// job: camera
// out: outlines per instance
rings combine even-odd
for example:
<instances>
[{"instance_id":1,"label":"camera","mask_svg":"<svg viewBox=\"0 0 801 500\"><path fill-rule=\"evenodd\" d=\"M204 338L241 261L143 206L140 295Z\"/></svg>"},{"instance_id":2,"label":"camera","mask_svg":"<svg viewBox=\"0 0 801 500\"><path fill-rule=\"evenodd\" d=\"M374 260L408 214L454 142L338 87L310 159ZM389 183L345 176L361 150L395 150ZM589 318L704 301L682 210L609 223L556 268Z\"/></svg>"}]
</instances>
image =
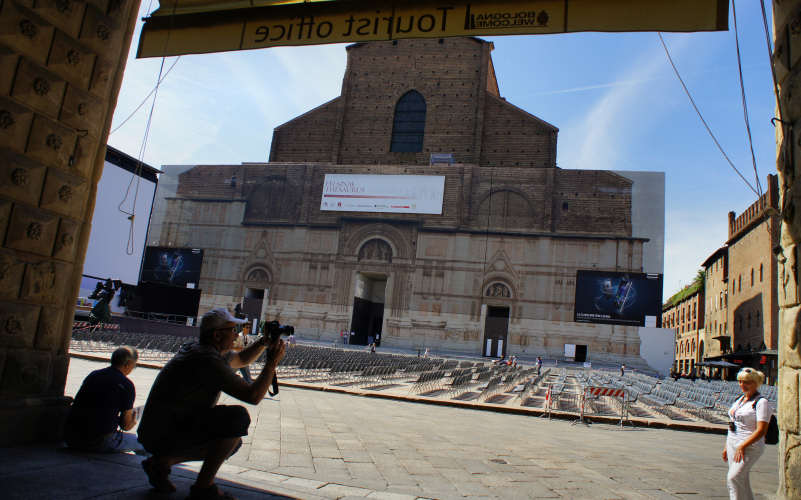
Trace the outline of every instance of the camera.
<instances>
[{"instance_id":1,"label":"camera","mask_svg":"<svg viewBox=\"0 0 801 500\"><path fill-rule=\"evenodd\" d=\"M264 335L268 338L270 343L274 343L282 336L288 336L294 334L294 327L287 325L282 325L277 321L271 321L265 324L265 330Z\"/></svg>"},{"instance_id":2,"label":"camera","mask_svg":"<svg viewBox=\"0 0 801 500\"><path fill-rule=\"evenodd\" d=\"M273 320L274 321L267 322L264 326L264 338L267 339L270 344L275 344L281 336L288 336L294 334L294 326L282 325L277 321ZM271 396L275 396L279 393L279 389L277 376L274 375L272 379L271 386L268 391Z\"/></svg>"},{"instance_id":3,"label":"camera","mask_svg":"<svg viewBox=\"0 0 801 500\"><path fill-rule=\"evenodd\" d=\"M737 429L736 424L734 421L729 421L729 428L732 432L736 432Z\"/></svg>"}]
</instances>

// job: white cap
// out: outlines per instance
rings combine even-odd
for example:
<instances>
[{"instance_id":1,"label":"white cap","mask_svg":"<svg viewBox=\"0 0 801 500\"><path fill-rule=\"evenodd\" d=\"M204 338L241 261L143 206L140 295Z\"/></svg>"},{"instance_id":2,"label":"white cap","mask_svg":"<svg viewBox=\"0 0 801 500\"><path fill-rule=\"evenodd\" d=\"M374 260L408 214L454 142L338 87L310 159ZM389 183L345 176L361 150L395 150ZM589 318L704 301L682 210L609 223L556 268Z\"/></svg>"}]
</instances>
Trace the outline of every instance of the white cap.
<instances>
[{"instance_id":1,"label":"white cap","mask_svg":"<svg viewBox=\"0 0 801 500\"><path fill-rule=\"evenodd\" d=\"M216 308L205 313L201 319L200 325L200 329L205 331L208 330L213 330L221 328L227 323L242 324L248 321L243 319L238 319L231 314L226 308Z\"/></svg>"}]
</instances>

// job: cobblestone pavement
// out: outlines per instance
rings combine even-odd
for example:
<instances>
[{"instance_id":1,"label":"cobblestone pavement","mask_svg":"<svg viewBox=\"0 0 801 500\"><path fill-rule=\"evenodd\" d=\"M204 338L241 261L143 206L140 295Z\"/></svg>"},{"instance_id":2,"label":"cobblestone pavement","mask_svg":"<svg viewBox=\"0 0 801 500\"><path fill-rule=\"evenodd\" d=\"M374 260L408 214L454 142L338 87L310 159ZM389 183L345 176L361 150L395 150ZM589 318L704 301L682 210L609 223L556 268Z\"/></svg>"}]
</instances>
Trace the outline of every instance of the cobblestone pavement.
<instances>
[{"instance_id":1,"label":"cobblestone pavement","mask_svg":"<svg viewBox=\"0 0 801 500\"><path fill-rule=\"evenodd\" d=\"M229 462L224 476L281 485L316 496L332 498L365 496L390 499L435 498L576 498L598 499L683 498L728 498L725 482L726 466L720 459L724 436L662 429L624 428L600 424L589 426L542 418L370 398L285 387L276 399L266 399L257 406L244 405L250 410L252 425L245 444ZM750 475L757 498L772 498L777 486L777 447L770 445ZM72 359L65 394L74 395L84 376L104 363ZM137 404L143 404L157 371L138 367L131 376L137 388ZM220 403L230 404L234 401L226 396Z\"/></svg>"}]
</instances>

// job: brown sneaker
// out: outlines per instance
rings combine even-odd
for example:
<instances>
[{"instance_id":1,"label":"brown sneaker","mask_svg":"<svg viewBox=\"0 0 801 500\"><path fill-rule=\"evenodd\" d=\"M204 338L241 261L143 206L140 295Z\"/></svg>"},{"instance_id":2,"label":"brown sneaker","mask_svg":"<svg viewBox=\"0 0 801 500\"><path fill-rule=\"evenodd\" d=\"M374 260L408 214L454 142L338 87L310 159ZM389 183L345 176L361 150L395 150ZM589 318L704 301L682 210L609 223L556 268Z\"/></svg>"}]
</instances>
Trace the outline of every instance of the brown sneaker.
<instances>
[{"instance_id":1,"label":"brown sneaker","mask_svg":"<svg viewBox=\"0 0 801 500\"><path fill-rule=\"evenodd\" d=\"M176 487L168 478L170 471L170 467L158 467L155 463L152 457L145 459L142 463L142 467L146 474L150 483L157 492L164 493L171 493L176 491Z\"/></svg>"}]
</instances>

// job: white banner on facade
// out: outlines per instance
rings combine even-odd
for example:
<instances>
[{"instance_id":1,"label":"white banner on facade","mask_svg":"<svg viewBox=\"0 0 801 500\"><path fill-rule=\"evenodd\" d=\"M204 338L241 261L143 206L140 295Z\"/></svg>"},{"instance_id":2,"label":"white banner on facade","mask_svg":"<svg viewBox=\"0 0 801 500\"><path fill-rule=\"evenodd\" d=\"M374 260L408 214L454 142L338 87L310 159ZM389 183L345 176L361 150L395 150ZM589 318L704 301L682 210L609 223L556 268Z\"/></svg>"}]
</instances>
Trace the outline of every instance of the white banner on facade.
<instances>
[{"instance_id":1,"label":"white banner on facade","mask_svg":"<svg viewBox=\"0 0 801 500\"><path fill-rule=\"evenodd\" d=\"M320 210L328 211L430 214L442 214L445 177L432 175L368 175L346 174L325 174Z\"/></svg>"}]
</instances>

